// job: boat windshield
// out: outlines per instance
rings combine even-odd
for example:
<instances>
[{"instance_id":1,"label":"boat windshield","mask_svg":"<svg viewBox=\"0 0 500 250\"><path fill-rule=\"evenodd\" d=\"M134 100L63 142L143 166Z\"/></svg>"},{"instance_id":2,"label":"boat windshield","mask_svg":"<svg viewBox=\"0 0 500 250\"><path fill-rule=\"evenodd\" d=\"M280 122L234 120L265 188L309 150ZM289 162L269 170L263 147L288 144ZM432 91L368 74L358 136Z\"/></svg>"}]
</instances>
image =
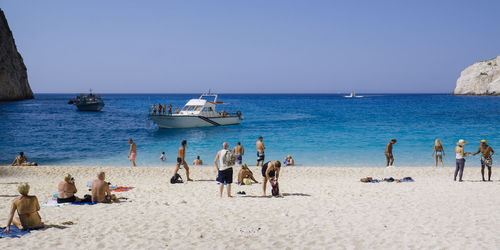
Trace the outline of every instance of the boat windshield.
<instances>
[{"instance_id":1,"label":"boat windshield","mask_svg":"<svg viewBox=\"0 0 500 250\"><path fill-rule=\"evenodd\" d=\"M201 111L203 108L203 106L197 106L187 105L183 107L182 111Z\"/></svg>"}]
</instances>

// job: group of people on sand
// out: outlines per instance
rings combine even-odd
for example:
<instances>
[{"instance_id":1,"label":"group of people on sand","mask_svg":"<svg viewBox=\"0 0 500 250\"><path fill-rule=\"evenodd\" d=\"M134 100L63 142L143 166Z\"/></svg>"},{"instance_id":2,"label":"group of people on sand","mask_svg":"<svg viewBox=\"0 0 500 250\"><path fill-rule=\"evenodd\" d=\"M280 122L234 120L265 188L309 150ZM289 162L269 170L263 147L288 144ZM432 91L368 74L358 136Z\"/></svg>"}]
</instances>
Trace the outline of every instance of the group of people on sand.
<instances>
[{"instance_id":1,"label":"group of people on sand","mask_svg":"<svg viewBox=\"0 0 500 250\"><path fill-rule=\"evenodd\" d=\"M217 172L217 176L216 181L220 184L219 189L220 197L222 197L224 186L227 186L227 196L231 198L231 185L233 181L233 167L240 165L241 167L238 174L238 184L243 184L247 185L251 183L251 181L258 183L254 176L252 171L249 169L247 164L242 164L242 160L243 150L240 143L231 151L227 142L223 142L221 150L217 152L214 162L214 165ZM266 196L267 181L272 185L277 185L281 167L280 161L269 161L263 164L264 158L258 158L258 163L262 161L261 167L261 171L263 179L262 184L263 196ZM261 137L257 143L257 144L262 143Z\"/></svg>"},{"instance_id":2,"label":"group of people on sand","mask_svg":"<svg viewBox=\"0 0 500 250\"><path fill-rule=\"evenodd\" d=\"M29 183L23 183L18 186L18 191L20 195L12 200L7 224L4 232L8 233L10 230L10 225L12 224L21 230L30 230L42 228L44 225L38 211L40 210L40 206L37 197L33 195L29 195L30 187ZM118 198L110 192L109 183L105 181L105 172L101 172L97 174L97 179L92 182L91 195L85 195L84 199L76 197L77 189L75 184L75 180L70 174L66 174L63 181L58 184L58 188L57 203L79 203L83 202L106 203L110 203L113 201L118 201ZM14 217L17 211L18 217Z\"/></svg>"},{"instance_id":3,"label":"group of people on sand","mask_svg":"<svg viewBox=\"0 0 500 250\"><path fill-rule=\"evenodd\" d=\"M492 147L488 145L486 140L481 140L479 147L477 151L473 153L466 153L464 147L468 143L461 139L457 142L455 150L456 156L456 166L454 174L454 181L457 181L457 174L460 182L462 181L463 173L465 165L465 158L469 156L474 156L481 153L481 157L480 159L482 180L486 182L485 175L485 168L489 169L488 170L488 177L487 181L491 181L492 167L492 157L495 152ZM432 157L435 157L435 166L438 167L438 161L440 162L442 167L444 167L443 158L445 155L445 151L440 139L436 139L434 144L434 148L432 153ZM386 158L386 166L388 167L393 165L394 159L392 151L393 150L393 146L397 141L396 139L392 139L386 146L385 154Z\"/></svg>"},{"instance_id":4,"label":"group of people on sand","mask_svg":"<svg viewBox=\"0 0 500 250\"><path fill-rule=\"evenodd\" d=\"M170 103L167 107L166 104L163 104L163 105L159 103L157 107L154 103L152 106L151 109L153 115L166 115L166 112L168 115L172 115L172 109L173 107ZM179 112L179 108L177 107L175 111L176 114L180 113Z\"/></svg>"}]
</instances>

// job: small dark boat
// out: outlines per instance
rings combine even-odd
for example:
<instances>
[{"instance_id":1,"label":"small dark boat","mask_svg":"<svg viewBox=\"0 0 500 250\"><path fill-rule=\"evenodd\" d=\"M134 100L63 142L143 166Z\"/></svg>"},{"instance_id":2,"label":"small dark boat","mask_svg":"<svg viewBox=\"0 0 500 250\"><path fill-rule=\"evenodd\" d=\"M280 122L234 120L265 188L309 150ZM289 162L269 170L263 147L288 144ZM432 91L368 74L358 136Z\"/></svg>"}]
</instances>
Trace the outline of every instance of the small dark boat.
<instances>
[{"instance_id":1,"label":"small dark boat","mask_svg":"<svg viewBox=\"0 0 500 250\"><path fill-rule=\"evenodd\" d=\"M83 111L100 111L104 106L104 102L100 95L96 95L92 93L91 89L90 92L86 97L82 94L81 94L74 99L70 99L67 104L73 104L77 106L78 110Z\"/></svg>"}]
</instances>

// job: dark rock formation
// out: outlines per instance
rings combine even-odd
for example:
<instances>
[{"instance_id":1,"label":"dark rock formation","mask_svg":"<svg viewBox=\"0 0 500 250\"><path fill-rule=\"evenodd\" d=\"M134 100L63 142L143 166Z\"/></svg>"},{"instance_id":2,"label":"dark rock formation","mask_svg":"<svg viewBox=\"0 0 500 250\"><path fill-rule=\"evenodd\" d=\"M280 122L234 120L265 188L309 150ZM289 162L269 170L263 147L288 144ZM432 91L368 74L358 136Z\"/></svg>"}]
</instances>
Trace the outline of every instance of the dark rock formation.
<instances>
[{"instance_id":1,"label":"dark rock formation","mask_svg":"<svg viewBox=\"0 0 500 250\"><path fill-rule=\"evenodd\" d=\"M13 101L27 99L33 99L34 96L28 82L27 70L22 57L18 51L11 31L8 25L4 12L0 8L0 101Z\"/></svg>"}]
</instances>

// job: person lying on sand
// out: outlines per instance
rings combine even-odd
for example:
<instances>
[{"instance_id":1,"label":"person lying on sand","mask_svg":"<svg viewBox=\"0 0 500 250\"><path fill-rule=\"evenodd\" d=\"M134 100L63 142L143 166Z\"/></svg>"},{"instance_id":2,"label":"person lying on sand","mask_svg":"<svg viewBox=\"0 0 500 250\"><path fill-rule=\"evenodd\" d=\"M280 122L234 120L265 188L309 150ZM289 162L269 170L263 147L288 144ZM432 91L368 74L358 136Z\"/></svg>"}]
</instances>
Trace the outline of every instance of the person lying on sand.
<instances>
[{"instance_id":1,"label":"person lying on sand","mask_svg":"<svg viewBox=\"0 0 500 250\"><path fill-rule=\"evenodd\" d=\"M105 181L105 172L101 172L97 175L98 179L94 180L92 184L92 202L106 203L110 203L113 201L118 201L117 197L113 194L111 194L108 182Z\"/></svg>"},{"instance_id":2,"label":"person lying on sand","mask_svg":"<svg viewBox=\"0 0 500 250\"><path fill-rule=\"evenodd\" d=\"M272 185L274 181L278 181L280 170L281 165L280 161L270 161L264 164L263 164L261 172L262 172L263 180L263 196L266 196L266 186L268 180L271 185Z\"/></svg>"},{"instance_id":3,"label":"person lying on sand","mask_svg":"<svg viewBox=\"0 0 500 250\"><path fill-rule=\"evenodd\" d=\"M58 192L57 203L66 203L79 202L82 200L74 195L77 191L77 190L74 179L70 174L66 174L64 178L64 181L60 182L58 186Z\"/></svg>"},{"instance_id":4,"label":"person lying on sand","mask_svg":"<svg viewBox=\"0 0 500 250\"><path fill-rule=\"evenodd\" d=\"M39 203L37 197L28 195L30 188L29 183L24 183L18 186L18 192L22 195L13 199L9 216L7 224L4 232L8 233L10 231L10 227L11 223L15 225L19 230L35 229L43 227L40 215L37 213L40 209ZM19 217L13 218L16 211L16 209Z\"/></svg>"},{"instance_id":5,"label":"person lying on sand","mask_svg":"<svg viewBox=\"0 0 500 250\"><path fill-rule=\"evenodd\" d=\"M247 164L243 164L242 163L241 168L238 174L238 183L241 184L247 184L245 185L251 184L250 183L249 181L248 184L243 180L248 179L254 181L255 183L259 183L258 182L254 177L252 171L249 169Z\"/></svg>"},{"instance_id":6,"label":"person lying on sand","mask_svg":"<svg viewBox=\"0 0 500 250\"><path fill-rule=\"evenodd\" d=\"M25 155L24 157L24 152L20 152L19 154L14 160L11 165L14 166L36 166L39 165L35 162L28 162L28 161Z\"/></svg>"}]
</instances>

